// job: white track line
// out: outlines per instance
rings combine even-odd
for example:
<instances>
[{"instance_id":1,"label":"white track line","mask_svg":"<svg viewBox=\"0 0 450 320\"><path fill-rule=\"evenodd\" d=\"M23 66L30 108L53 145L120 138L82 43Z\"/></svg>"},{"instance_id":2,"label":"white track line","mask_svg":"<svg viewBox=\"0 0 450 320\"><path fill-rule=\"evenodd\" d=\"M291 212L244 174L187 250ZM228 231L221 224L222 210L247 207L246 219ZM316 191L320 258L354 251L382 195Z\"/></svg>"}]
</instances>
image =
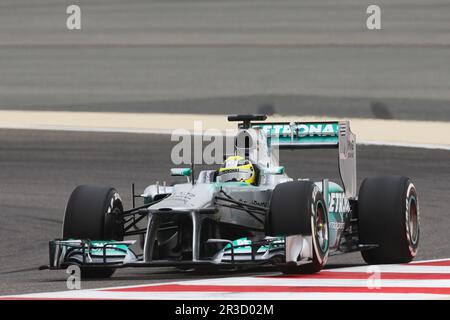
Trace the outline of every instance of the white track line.
<instances>
[{"instance_id":1,"label":"white track line","mask_svg":"<svg viewBox=\"0 0 450 320\"><path fill-rule=\"evenodd\" d=\"M419 264L426 263L443 262L449 262L450 260L450 259L446 258L442 258L444 259L437 259L427 260L413 261L408 264L408 265Z\"/></svg>"},{"instance_id":2,"label":"white track line","mask_svg":"<svg viewBox=\"0 0 450 320\"><path fill-rule=\"evenodd\" d=\"M217 129L221 131L237 129L236 123L228 122L225 115L198 114L142 113L96 112L56 111L30 111L0 110L0 128L15 129L58 130L92 132L163 133L169 133L173 130L184 128L189 132L196 128L202 130ZM357 135L357 139L366 144L378 144L408 147L450 150L450 139L447 133L450 132L450 122L438 121L392 120L353 118L343 119L312 116L292 116L274 115L268 117L267 122L313 121L315 122L349 120L353 131Z\"/></svg>"},{"instance_id":3,"label":"white track line","mask_svg":"<svg viewBox=\"0 0 450 320\"><path fill-rule=\"evenodd\" d=\"M439 293L447 291L450 287L450 279L439 280L427 278L435 274L450 274L450 266L424 266L413 263L403 265L383 265L377 266L380 272L379 277L380 281L376 282L371 278L371 284L375 283L380 288L370 290L368 280L373 274L373 266L352 267L324 270L324 276L328 272L329 278L321 278L312 276L290 277L273 277L277 273L270 273L264 276L250 277L234 277L183 281L94 289L29 294L0 297L0 299L151 299L155 300L162 299L214 299L247 299L251 300L262 299L290 299L440 299L450 299L450 295ZM383 279L383 273L390 273L390 278L396 275L391 273L399 273L406 275L413 273L423 274L423 279ZM344 275L349 272L354 272L366 274L368 279L352 279L349 273L350 279L332 278L333 273L340 273ZM244 288L249 286L263 290L267 287L275 286L281 291L269 292L244 292L236 291L236 286ZM218 291L207 292L209 286L221 286L224 292ZM411 288L411 292L399 293L387 292L390 288L397 292L399 288L403 290ZM416 263L449 261L449 259L438 259L440 260L417 261ZM366 292L351 292L350 288L366 288ZM302 292L303 288L315 288L318 292ZM327 287L334 292L320 292L321 288L326 289ZM444 288L437 292L431 288ZM421 288L426 291L432 293L421 293ZM286 292L279 289L286 286ZM166 287L176 285L170 289ZM298 292L289 291L293 289Z\"/></svg>"},{"instance_id":4,"label":"white track line","mask_svg":"<svg viewBox=\"0 0 450 320\"><path fill-rule=\"evenodd\" d=\"M369 271L368 266L364 266L352 267L335 269L332 271L343 272L364 272L362 273L368 272L373 273L376 267L381 273L385 272L412 273L425 273L423 274L432 273L441 273L450 274L450 266L428 266L414 265L410 264L408 265L385 265L371 266L371 269Z\"/></svg>"}]
</instances>

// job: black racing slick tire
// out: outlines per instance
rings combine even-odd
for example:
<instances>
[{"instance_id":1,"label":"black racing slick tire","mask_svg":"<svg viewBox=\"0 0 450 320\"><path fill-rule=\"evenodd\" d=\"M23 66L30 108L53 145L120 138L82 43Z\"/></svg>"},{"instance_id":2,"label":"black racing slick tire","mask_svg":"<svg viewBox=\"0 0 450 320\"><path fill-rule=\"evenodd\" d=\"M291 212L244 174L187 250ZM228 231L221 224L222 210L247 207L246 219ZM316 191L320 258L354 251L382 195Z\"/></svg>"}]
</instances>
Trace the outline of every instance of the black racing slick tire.
<instances>
[{"instance_id":1,"label":"black racing slick tire","mask_svg":"<svg viewBox=\"0 0 450 320\"><path fill-rule=\"evenodd\" d=\"M63 239L70 239L109 240L113 240L122 241L124 232L122 216L123 208L121 198L115 189L110 187L102 187L81 185L74 189L70 197L66 207L63 225ZM81 276L84 278L105 278L109 277L114 273L114 269L108 268L93 268L89 269L81 267Z\"/></svg>"},{"instance_id":2,"label":"black racing slick tire","mask_svg":"<svg viewBox=\"0 0 450 320\"><path fill-rule=\"evenodd\" d=\"M282 236L286 237L286 257L288 257L290 248L289 242L294 240L299 236L311 236L312 252L312 256L308 264L298 264L294 261L292 261L280 266L281 271L285 273L315 273L320 271L326 263L329 254L328 213L323 196L318 187L312 181L292 181L277 185L273 191L270 203L270 208L269 212L266 216L266 234L270 236ZM301 260L301 256L297 256L297 261ZM303 241L300 237L298 241Z\"/></svg>"},{"instance_id":3,"label":"black racing slick tire","mask_svg":"<svg viewBox=\"0 0 450 320\"><path fill-rule=\"evenodd\" d=\"M412 261L417 253L419 242L420 229L419 204L416 189L414 185L409 178L401 176L380 176L367 178L361 183L358 200L358 218L360 243L364 245L379 245L373 249L363 250L361 253L364 260L369 264L382 264L405 263Z\"/></svg>"}]
</instances>

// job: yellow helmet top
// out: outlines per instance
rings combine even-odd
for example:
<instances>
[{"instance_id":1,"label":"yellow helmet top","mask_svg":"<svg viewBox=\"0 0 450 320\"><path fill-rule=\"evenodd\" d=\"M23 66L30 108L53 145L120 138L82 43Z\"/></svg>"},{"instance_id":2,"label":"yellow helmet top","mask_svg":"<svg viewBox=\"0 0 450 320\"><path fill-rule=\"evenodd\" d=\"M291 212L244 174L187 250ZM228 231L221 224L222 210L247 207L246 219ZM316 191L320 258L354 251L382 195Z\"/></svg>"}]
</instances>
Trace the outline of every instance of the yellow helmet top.
<instances>
[{"instance_id":1,"label":"yellow helmet top","mask_svg":"<svg viewBox=\"0 0 450 320\"><path fill-rule=\"evenodd\" d=\"M256 181L256 175L254 167L250 161L240 156L229 156L225 161L222 167L219 169L218 176L221 182L228 182L232 181L243 182L250 184L254 184Z\"/></svg>"}]
</instances>

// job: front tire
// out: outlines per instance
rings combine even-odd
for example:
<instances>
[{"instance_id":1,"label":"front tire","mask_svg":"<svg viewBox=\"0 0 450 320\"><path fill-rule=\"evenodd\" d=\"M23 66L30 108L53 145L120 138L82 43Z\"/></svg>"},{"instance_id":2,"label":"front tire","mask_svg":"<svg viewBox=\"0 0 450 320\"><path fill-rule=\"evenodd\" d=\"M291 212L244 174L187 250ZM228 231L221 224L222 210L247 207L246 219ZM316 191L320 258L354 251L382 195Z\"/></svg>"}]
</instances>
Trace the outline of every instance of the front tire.
<instances>
[{"instance_id":1,"label":"front tire","mask_svg":"<svg viewBox=\"0 0 450 320\"><path fill-rule=\"evenodd\" d=\"M270 206L269 212L266 217L266 234L270 236L286 236L286 241L285 245L287 258L297 255L297 251L301 250L302 244L306 241L305 237L310 237L312 255L310 263L302 265L296 265L301 259L300 255L294 258L295 260L287 263L280 268L282 272L291 274L304 273L315 273L320 271L326 263L329 252L329 248L328 213L323 196L318 187L312 181L293 181L277 185L273 191Z\"/></svg>"},{"instance_id":2,"label":"front tire","mask_svg":"<svg viewBox=\"0 0 450 320\"><path fill-rule=\"evenodd\" d=\"M123 240L123 224L122 217L123 207L121 199L116 190L110 187L105 187L87 186L83 185L76 188L72 193L66 207L63 225L63 239L111 240L115 240L119 241ZM91 269L81 267L81 276L84 278L106 278L111 276L115 270L110 268L99 268Z\"/></svg>"},{"instance_id":3,"label":"front tire","mask_svg":"<svg viewBox=\"0 0 450 320\"><path fill-rule=\"evenodd\" d=\"M366 178L362 183L360 188L358 202L358 212L360 243L364 245L376 244L378 247L361 252L363 259L369 264L382 264L405 263L412 261L416 255L418 249L420 229L419 208L417 193L414 185L407 177L399 176L381 176L377 177Z\"/></svg>"}]
</instances>

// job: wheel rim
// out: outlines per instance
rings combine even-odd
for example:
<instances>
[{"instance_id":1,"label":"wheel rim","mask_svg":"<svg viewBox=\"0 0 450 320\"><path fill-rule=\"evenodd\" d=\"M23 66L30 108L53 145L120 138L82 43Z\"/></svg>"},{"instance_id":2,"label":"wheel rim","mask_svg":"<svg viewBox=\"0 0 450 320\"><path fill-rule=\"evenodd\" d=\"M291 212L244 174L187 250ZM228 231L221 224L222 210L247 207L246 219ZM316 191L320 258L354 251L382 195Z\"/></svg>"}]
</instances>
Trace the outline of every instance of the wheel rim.
<instances>
[{"instance_id":1,"label":"wheel rim","mask_svg":"<svg viewBox=\"0 0 450 320\"><path fill-rule=\"evenodd\" d=\"M110 211L106 214L105 221L105 230L104 228L105 237L109 240L122 240L124 235L123 224L121 215L123 211L117 202L116 202Z\"/></svg>"},{"instance_id":2,"label":"wheel rim","mask_svg":"<svg viewBox=\"0 0 450 320\"><path fill-rule=\"evenodd\" d=\"M417 242L419 233L418 209L416 198L412 195L409 200L408 220L409 226L410 239L413 245L414 243L414 246Z\"/></svg>"},{"instance_id":3,"label":"wheel rim","mask_svg":"<svg viewBox=\"0 0 450 320\"><path fill-rule=\"evenodd\" d=\"M326 252L326 251L328 247L328 225L326 215L326 210L325 210L322 202L318 202L316 206L316 215L315 232L317 240L319 247L322 252Z\"/></svg>"}]
</instances>

